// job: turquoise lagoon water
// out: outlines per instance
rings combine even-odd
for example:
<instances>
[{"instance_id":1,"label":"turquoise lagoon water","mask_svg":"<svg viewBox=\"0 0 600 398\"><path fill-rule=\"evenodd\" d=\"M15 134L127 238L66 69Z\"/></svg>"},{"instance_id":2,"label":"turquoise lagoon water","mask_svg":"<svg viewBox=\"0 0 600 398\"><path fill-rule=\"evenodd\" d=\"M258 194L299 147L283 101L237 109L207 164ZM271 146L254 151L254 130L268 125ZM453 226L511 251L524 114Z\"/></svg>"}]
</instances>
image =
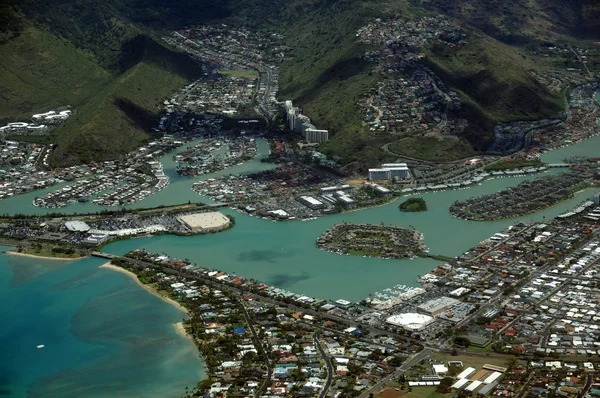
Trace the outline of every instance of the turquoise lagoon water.
<instances>
[{"instance_id":1,"label":"turquoise lagoon water","mask_svg":"<svg viewBox=\"0 0 600 398\"><path fill-rule=\"evenodd\" d=\"M193 343L177 333L173 324L182 320L184 315L181 311L137 286L128 276L98 267L104 261L92 258L79 261L41 260L21 256L1 255L0 260L0 312L3 318L0 334L0 396L15 397L180 397L187 387L192 387L205 376L202 362ZM35 347L42 344L46 347L39 349Z\"/></svg>"},{"instance_id":2,"label":"turquoise lagoon water","mask_svg":"<svg viewBox=\"0 0 600 398\"><path fill-rule=\"evenodd\" d=\"M0 395L45 397L82 396L177 396L185 386L191 386L202 378L202 364L192 343L175 333L172 323L182 320L182 313L140 288L125 275L97 268L103 261L91 259L70 262L32 259L5 255L0 257L0 305L6 321L0 331ZM348 222L383 223L415 228L423 233L430 252L450 256L457 255L498 231L519 221L545 220L569 210L592 194L591 189L545 211L517 219L494 222L469 222L451 217L447 209L454 201L494 192L538 176L491 179L469 189L422 194L430 209L423 213L400 213L396 202L385 206L303 222L273 222L247 216L228 209L223 212L236 216L236 227L223 233L192 237L163 236L122 241L106 246L103 251L118 254L140 248L189 259L201 266L219 269L319 298L359 300L374 292L397 284L416 285L416 278L432 269L439 263L431 259L387 260L338 255L317 250L314 241L324 230L337 223ZM190 188L195 179L177 177L169 155L162 161L172 180L167 189L133 206L145 207L199 200ZM570 156L599 156L600 138L596 138L544 155L544 162L558 162ZM0 202L0 213L42 213L46 210L33 207L28 194ZM217 174L248 172L274 167L256 160ZM87 202L60 210L78 212L99 209ZM263 141L260 146L262 154L269 150ZM37 344L45 344L46 348L37 350Z\"/></svg>"}]
</instances>

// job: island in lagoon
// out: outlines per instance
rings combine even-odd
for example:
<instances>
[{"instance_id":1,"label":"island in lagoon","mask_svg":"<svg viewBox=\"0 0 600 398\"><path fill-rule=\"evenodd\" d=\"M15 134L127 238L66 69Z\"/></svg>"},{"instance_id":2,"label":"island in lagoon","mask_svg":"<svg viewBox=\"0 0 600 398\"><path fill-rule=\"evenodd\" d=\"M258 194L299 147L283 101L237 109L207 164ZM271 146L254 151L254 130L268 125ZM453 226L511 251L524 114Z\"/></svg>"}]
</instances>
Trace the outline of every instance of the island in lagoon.
<instances>
[{"instance_id":1,"label":"island in lagoon","mask_svg":"<svg viewBox=\"0 0 600 398\"><path fill-rule=\"evenodd\" d=\"M349 254L373 257L388 258L406 258L424 254L428 251L422 240L422 234L414 230L392 226L365 224L338 224L325 231L317 240L317 245L320 249L341 254Z\"/></svg>"},{"instance_id":2,"label":"island in lagoon","mask_svg":"<svg viewBox=\"0 0 600 398\"><path fill-rule=\"evenodd\" d=\"M400 211L405 212L420 212L427 211L427 206L425 200L421 198L410 198L405 201L399 205Z\"/></svg>"}]
</instances>

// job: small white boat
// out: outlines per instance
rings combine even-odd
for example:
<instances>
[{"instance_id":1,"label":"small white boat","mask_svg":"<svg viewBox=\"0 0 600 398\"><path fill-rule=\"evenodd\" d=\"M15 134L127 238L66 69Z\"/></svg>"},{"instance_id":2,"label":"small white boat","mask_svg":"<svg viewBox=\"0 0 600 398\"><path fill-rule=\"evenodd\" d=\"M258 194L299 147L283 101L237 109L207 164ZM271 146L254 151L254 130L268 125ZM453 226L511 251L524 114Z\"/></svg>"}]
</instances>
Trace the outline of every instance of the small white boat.
<instances>
[{"instance_id":1,"label":"small white boat","mask_svg":"<svg viewBox=\"0 0 600 398\"><path fill-rule=\"evenodd\" d=\"M41 344L42 345L37 345L37 348L40 349L45 347L45 345Z\"/></svg>"}]
</instances>

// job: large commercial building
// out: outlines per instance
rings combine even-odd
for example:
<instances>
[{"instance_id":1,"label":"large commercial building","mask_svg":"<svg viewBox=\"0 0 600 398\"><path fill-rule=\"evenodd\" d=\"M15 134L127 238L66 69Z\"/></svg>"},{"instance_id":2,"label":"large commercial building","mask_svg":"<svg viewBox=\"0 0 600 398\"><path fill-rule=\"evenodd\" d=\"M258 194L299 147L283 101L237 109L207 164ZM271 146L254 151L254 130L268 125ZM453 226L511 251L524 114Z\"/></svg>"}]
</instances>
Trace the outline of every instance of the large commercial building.
<instances>
[{"instance_id":1,"label":"large commercial building","mask_svg":"<svg viewBox=\"0 0 600 398\"><path fill-rule=\"evenodd\" d=\"M205 213L199 213L183 215L177 218L179 222L180 222L193 231L204 231L202 232L219 231L228 227L231 221L228 217L219 212L207 212Z\"/></svg>"},{"instance_id":2,"label":"large commercial building","mask_svg":"<svg viewBox=\"0 0 600 398\"><path fill-rule=\"evenodd\" d=\"M395 326L399 326L407 330L414 331L420 331L428 325L434 322L434 318L430 316L425 315L416 313L404 313L391 316L386 319L386 322L390 324Z\"/></svg>"},{"instance_id":3,"label":"large commercial building","mask_svg":"<svg viewBox=\"0 0 600 398\"><path fill-rule=\"evenodd\" d=\"M390 180L391 178L391 172L389 169L383 168L372 168L374 169L369 169L369 180L373 181L382 180Z\"/></svg>"},{"instance_id":4,"label":"large commercial building","mask_svg":"<svg viewBox=\"0 0 600 398\"><path fill-rule=\"evenodd\" d=\"M87 232L90 230L90 226L86 223L82 221L69 221L65 223L65 225L66 229L70 232L77 232L81 233L83 232Z\"/></svg>"},{"instance_id":5,"label":"large commercial building","mask_svg":"<svg viewBox=\"0 0 600 398\"><path fill-rule=\"evenodd\" d=\"M325 208L325 204L312 196L305 195L297 198L297 200L306 206L314 210L321 209Z\"/></svg>"},{"instance_id":6,"label":"large commercial building","mask_svg":"<svg viewBox=\"0 0 600 398\"><path fill-rule=\"evenodd\" d=\"M305 141L309 143L320 143L328 141L328 130L321 130L316 128L311 122L309 118L301 113L299 107L294 107L292 101L288 100L285 103L288 128L293 131L300 133Z\"/></svg>"},{"instance_id":7,"label":"large commercial building","mask_svg":"<svg viewBox=\"0 0 600 398\"><path fill-rule=\"evenodd\" d=\"M298 111L296 107L294 109L292 101L288 100L286 102L285 100L285 105L287 117L288 127L290 130L295 131L295 123L297 111Z\"/></svg>"},{"instance_id":8,"label":"large commercial building","mask_svg":"<svg viewBox=\"0 0 600 398\"><path fill-rule=\"evenodd\" d=\"M386 168L390 170L391 176L392 178L396 177L401 178L409 178L410 175L408 165L405 163L388 163L386 164L382 164L382 168Z\"/></svg>"},{"instance_id":9,"label":"large commercial building","mask_svg":"<svg viewBox=\"0 0 600 398\"><path fill-rule=\"evenodd\" d=\"M323 187L319 188L319 194L321 195L332 194L337 191L345 191L350 190L353 188L349 185L347 184L343 184L345 185L335 186Z\"/></svg>"},{"instance_id":10,"label":"large commercial building","mask_svg":"<svg viewBox=\"0 0 600 398\"><path fill-rule=\"evenodd\" d=\"M448 297L442 297L425 302L417 307L418 311L425 314L432 316L437 316L441 314L447 310L460 302L461 301Z\"/></svg>"},{"instance_id":11,"label":"large commercial building","mask_svg":"<svg viewBox=\"0 0 600 398\"><path fill-rule=\"evenodd\" d=\"M387 164L382 164L380 168L369 169L369 180L373 181L380 180L390 180L396 177L399 178L405 179L410 177L410 172L408 167L406 163L389 163Z\"/></svg>"},{"instance_id":12,"label":"large commercial building","mask_svg":"<svg viewBox=\"0 0 600 398\"><path fill-rule=\"evenodd\" d=\"M350 197L343 191L336 191L333 195L341 205L345 208L356 208L357 206L355 200Z\"/></svg>"},{"instance_id":13,"label":"large commercial building","mask_svg":"<svg viewBox=\"0 0 600 398\"><path fill-rule=\"evenodd\" d=\"M386 168L408 168L407 163L384 163L386 164L382 164L381 167Z\"/></svg>"},{"instance_id":14,"label":"large commercial building","mask_svg":"<svg viewBox=\"0 0 600 398\"><path fill-rule=\"evenodd\" d=\"M328 130L322 130L310 128L309 128L304 131L304 138L306 142L311 143L322 143L327 141L328 139Z\"/></svg>"},{"instance_id":15,"label":"large commercial building","mask_svg":"<svg viewBox=\"0 0 600 398\"><path fill-rule=\"evenodd\" d=\"M384 187L377 184L371 183L367 184L367 185L376 195L386 197L391 197L393 193L392 192L392 191Z\"/></svg>"}]
</instances>

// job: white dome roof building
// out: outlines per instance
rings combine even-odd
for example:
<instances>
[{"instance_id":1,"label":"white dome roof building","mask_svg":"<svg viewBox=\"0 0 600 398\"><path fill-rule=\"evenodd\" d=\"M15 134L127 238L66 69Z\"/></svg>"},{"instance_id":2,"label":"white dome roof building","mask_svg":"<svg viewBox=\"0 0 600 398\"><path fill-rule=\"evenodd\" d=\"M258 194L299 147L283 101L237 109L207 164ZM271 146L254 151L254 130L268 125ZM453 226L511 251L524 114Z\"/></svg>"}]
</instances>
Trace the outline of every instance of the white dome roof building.
<instances>
[{"instance_id":1,"label":"white dome roof building","mask_svg":"<svg viewBox=\"0 0 600 398\"><path fill-rule=\"evenodd\" d=\"M414 331L419 331L421 330L434 321L433 317L427 315L416 313L404 313L402 314L398 314L391 316L386 319L386 322L392 325L401 327L407 330Z\"/></svg>"}]
</instances>

